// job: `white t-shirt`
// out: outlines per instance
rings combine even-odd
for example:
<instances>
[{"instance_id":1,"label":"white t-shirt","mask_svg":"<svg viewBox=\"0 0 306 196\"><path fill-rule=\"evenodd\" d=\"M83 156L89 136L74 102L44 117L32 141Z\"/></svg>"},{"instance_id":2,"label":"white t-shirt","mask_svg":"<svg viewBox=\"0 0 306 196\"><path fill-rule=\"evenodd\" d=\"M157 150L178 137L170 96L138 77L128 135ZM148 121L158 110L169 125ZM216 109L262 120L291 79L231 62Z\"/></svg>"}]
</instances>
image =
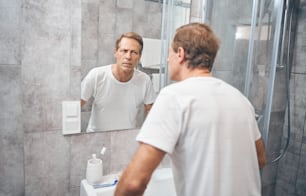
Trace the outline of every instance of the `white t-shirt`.
<instances>
[{"instance_id":1,"label":"white t-shirt","mask_svg":"<svg viewBox=\"0 0 306 196\"><path fill-rule=\"evenodd\" d=\"M171 160L177 194L179 196L257 196L261 195L260 175L256 151L255 141L261 137L255 118L254 108L246 98L236 89L221 80L211 77L194 77L168 86L162 89L144 123L136 139L139 141L149 144L169 153Z\"/></svg>"},{"instance_id":2,"label":"white t-shirt","mask_svg":"<svg viewBox=\"0 0 306 196\"><path fill-rule=\"evenodd\" d=\"M120 82L113 76L110 65L93 68L82 81L81 90L81 99L87 101L92 97L94 98L91 115L88 126L87 131L102 131L135 128L137 123L137 117L139 116L139 112L144 112L144 104L150 104L154 102L155 96L150 78L148 75L138 70L135 70L132 78L127 82Z\"/></svg>"}]
</instances>

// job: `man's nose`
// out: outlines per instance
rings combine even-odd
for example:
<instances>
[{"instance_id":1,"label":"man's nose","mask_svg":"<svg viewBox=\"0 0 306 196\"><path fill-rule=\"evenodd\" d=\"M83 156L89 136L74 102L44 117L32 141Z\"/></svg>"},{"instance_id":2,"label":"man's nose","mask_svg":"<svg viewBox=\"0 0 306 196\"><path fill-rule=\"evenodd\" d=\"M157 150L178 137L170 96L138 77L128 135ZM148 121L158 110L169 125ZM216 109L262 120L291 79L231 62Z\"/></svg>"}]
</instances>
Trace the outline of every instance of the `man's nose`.
<instances>
[{"instance_id":1,"label":"man's nose","mask_svg":"<svg viewBox=\"0 0 306 196\"><path fill-rule=\"evenodd\" d=\"M126 52L125 57L130 59L132 56L132 52L128 51L130 52Z\"/></svg>"}]
</instances>

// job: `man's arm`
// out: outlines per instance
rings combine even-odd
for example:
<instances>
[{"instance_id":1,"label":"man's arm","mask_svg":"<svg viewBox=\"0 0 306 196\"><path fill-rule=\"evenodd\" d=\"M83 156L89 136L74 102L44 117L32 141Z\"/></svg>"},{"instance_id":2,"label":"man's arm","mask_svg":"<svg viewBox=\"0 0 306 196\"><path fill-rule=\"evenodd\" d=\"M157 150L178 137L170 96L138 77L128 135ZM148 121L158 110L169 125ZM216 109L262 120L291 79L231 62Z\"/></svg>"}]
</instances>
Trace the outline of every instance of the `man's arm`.
<instances>
[{"instance_id":1,"label":"man's arm","mask_svg":"<svg viewBox=\"0 0 306 196\"><path fill-rule=\"evenodd\" d=\"M152 104L147 104L143 105L145 106L145 114L147 115L152 107L153 106L153 102Z\"/></svg>"},{"instance_id":2,"label":"man's arm","mask_svg":"<svg viewBox=\"0 0 306 196\"><path fill-rule=\"evenodd\" d=\"M159 164L163 158L166 153L165 152L145 143L140 143L140 144L132 160L127 167L120 178L115 192L115 196L134 196L143 195L149 181L153 172Z\"/></svg>"},{"instance_id":3,"label":"man's arm","mask_svg":"<svg viewBox=\"0 0 306 196\"><path fill-rule=\"evenodd\" d=\"M81 108L86 102L86 101L82 99L80 100Z\"/></svg>"},{"instance_id":4,"label":"man's arm","mask_svg":"<svg viewBox=\"0 0 306 196\"><path fill-rule=\"evenodd\" d=\"M266 156L264 143L261 137L260 139L259 139L255 142L257 154L259 167L262 168L265 166L267 161L266 160Z\"/></svg>"}]
</instances>

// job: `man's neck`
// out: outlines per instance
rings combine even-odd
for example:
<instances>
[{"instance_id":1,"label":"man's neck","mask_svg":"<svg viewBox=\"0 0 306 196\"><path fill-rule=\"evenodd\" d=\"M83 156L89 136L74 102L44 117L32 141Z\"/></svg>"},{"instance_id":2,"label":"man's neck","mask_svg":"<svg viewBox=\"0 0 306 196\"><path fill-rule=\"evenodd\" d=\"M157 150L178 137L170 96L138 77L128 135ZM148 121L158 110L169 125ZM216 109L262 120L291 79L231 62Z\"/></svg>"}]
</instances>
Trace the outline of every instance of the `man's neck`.
<instances>
[{"instance_id":1,"label":"man's neck","mask_svg":"<svg viewBox=\"0 0 306 196\"><path fill-rule=\"evenodd\" d=\"M182 80L192 77L210 77L212 76L210 71L208 69L194 68L195 69L186 68L182 73L181 78Z\"/></svg>"},{"instance_id":2,"label":"man's neck","mask_svg":"<svg viewBox=\"0 0 306 196\"><path fill-rule=\"evenodd\" d=\"M125 70L127 71L119 69L116 64L113 64L111 68L112 72L112 73L117 80L121 82L128 82L133 76L134 70L130 71L131 70Z\"/></svg>"}]
</instances>

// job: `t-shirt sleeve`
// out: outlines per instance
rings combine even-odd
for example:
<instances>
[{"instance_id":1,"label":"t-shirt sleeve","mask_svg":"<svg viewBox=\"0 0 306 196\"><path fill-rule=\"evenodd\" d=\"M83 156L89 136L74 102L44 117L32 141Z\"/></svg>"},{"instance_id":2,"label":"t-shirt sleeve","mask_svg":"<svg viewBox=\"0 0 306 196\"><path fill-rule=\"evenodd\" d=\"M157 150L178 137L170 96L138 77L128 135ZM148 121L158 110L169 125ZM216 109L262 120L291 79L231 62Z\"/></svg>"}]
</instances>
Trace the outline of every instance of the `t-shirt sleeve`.
<instances>
[{"instance_id":1,"label":"t-shirt sleeve","mask_svg":"<svg viewBox=\"0 0 306 196\"><path fill-rule=\"evenodd\" d=\"M252 114L253 118L252 125L253 132L253 136L255 140L256 141L261 138L261 133L259 129L258 124L256 120L255 114L255 110L251 103L249 101L249 106L251 109Z\"/></svg>"},{"instance_id":2,"label":"t-shirt sleeve","mask_svg":"<svg viewBox=\"0 0 306 196\"><path fill-rule=\"evenodd\" d=\"M136 139L137 141L145 143L153 146L157 148L170 154L172 153L179 137L180 133L180 110L177 103L174 99L174 96L166 92L161 91L147 117Z\"/></svg>"},{"instance_id":3,"label":"t-shirt sleeve","mask_svg":"<svg viewBox=\"0 0 306 196\"><path fill-rule=\"evenodd\" d=\"M155 92L154 91L152 82L150 78L148 77L150 76L146 77L146 90L144 100L144 104L150 104L154 103L156 96Z\"/></svg>"},{"instance_id":4,"label":"t-shirt sleeve","mask_svg":"<svg viewBox=\"0 0 306 196\"><path fill-rule=\"evenodd\" d=\"M81 99L87 101L92 97L93 97L94 93L95 81L95 74L94 70L91 70L85 77L82 81L81 84Z\"/></svg>"},{"instance_id":5,"label":"t-shirt sleeve","mask_svg":"<svg viewBox=\"0 0 306 196\"><path fill-rule=\"evenodd\" d=\"M255 119L253 125L254 135L255 141L256 141L261 138L261 133L258 127L257 121Z\"/></svg>"}]
</instances>

